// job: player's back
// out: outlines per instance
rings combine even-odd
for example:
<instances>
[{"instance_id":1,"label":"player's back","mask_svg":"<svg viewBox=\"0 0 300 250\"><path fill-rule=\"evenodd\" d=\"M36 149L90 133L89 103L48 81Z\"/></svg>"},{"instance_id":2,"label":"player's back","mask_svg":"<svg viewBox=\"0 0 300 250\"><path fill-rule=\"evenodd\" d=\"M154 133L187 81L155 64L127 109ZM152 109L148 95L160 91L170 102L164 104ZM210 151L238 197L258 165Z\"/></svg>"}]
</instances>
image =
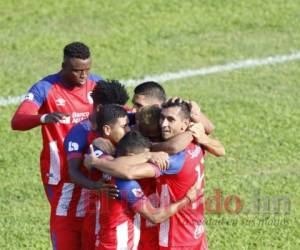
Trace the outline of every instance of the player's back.
<instances>
[{"instance_id":1,"label":"player's back","mask_svg":"<svg viewBox=\"0 0 300 250\"><path fill-rule=\"evenodd\" d=\"M139 215L134 212L131 208L126 199L128 195L127 190L123 191L120 182L122 182L120 179L112 177L106 174L103 174L103 179L110 182L108 183L116 184L120 190L122 199L113 199L107 196L105 193L101 193L100 221L100 230L99 245L95 247L98 250L129 249L127 250L133 249L137 245L139 238L139 229L140 219Z\"/></svg>"},{"instance_id":2,"label":"player's back","mask_svg":"<svg viewBox=\"0 0 300 250\"><path fill-rule=\"evenodd\" d=\"M204 168L203 164L204 150L199 146L192 143L185 149L183 164L180 170L177 174L172 174L170 175L166 174L159 177L157 186L158 188L158 193L160 197L160 206L166 206L172 202L178 201L183 198L190 187L198 180L199 196L196 201L181 210L169 219L160 224L159 229L159 243L161 247L175 247L179 246L192 247L199 244L204 231L203 223L204 217L204 206L202 200L203 195L201 191L204 185Z\"/></svg>"}]
</instances>

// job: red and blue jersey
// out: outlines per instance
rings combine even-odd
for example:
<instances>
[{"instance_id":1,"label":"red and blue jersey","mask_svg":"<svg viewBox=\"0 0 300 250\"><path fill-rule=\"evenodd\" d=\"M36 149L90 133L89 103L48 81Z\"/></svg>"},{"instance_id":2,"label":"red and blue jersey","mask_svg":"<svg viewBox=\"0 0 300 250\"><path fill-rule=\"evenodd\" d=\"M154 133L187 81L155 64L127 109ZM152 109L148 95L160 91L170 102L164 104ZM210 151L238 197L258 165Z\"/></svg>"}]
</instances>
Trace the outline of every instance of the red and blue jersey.
<instances>
[{"instance_id":1,"label":"red and blue jersey","mask_svg":"<svg viewBox=\"0 0 300 250\"><path fill-rule=\"evenodd\" d=\"M90 75L85 85L78 87L69 88L64 85L63 84L58 73L46 77L35 84L31 87L26 96L24 102L31 102L36 106L40 115L55 112L60 112L68 114L70 116L57 123L42 124L42 128L43 146L40 159L40 163L42 179L44 184L48 184L57 185L61 180L69 182L67 171L67 164L63 144L64 139L73 125L89 117L89 115L92 110L92 103L93 101L90 95L97 81L101 79L101 78L95 75Z\"/></svg>"},{"instance_id":2,"label":"red and blue jersey","mask_svg":"<svg viewBox=\"0 0 300 250\"><path fill-rule=\"evenodd\" d=\"M55 197L55 201L53 201L53 205L55 210L55 215L62 216L69 216L84 217L86 214L88 208L95 211L94 204L90 204L90 201L95 201L92 197L92 192L73 183L65 182L63 187L63 190L65 185L69 188L61 191L60 195ZM91 123L89 119L85 119L79 123L74 126L69 132L66 137L64 142L64 146L67 157L67 159L78 158L83 160L84 154L88 152L89 145L91 144L93 140L99 136L99 135L93 128ZM96 180L100 179L100 173L97 171L90 172L82 165L80 169L83 174L92 180Z\"/></svg>"},{"instance_id":3,"label":"red and blue jersey","mask_svg":"<svg viewBox=\"0 0 300 250\"><path fill-rule=\"evenodd\" d=\"M137 249L140 235L140 215L135 213L134 207L138 202L144 198L143 192L138 182L134 180L129 181L116 178L106 174L103 174L103 178L110 183L115 184L120 191L119 199L112 199L103 194L101 195L100 218L100 227L101 227L98 244L96 247L97 250L120 249Z\"/></svg>"},{"instance_id":4,"label":"red and blue jersey","mask_svg":"<svg viewBox=\"0 0 300 250\"><path fill-rule=\"evenodd\" d=\"M177 160L178 163L176 167L172 167L171 164L169 169L161 172L162 175L157 180L157 190L160 197L160 206L163 207L179 200L183 199L190 187L197 181L198 183L199 194L196 200L191 204L182 209L176 214L159 225L159 245L162 247L189 247L198 246L205 237L204 232L204 206L203 201L204 175L204 154L205 152L201 146L191 143L184 151L179 153Z\"/></svg>"}]
</instances>

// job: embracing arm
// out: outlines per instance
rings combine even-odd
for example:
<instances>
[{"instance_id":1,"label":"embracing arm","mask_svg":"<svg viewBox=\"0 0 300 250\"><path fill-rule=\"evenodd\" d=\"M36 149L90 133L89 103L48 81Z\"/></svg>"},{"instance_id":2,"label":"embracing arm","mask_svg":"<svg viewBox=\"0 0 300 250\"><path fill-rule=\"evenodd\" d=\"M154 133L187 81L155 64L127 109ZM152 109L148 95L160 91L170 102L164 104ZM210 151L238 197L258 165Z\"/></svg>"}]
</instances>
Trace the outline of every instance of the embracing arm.
<instances>
[{"instance_id":1,"label":"embracing arm","mask_svg":"<svg viewBox=\"0 0 300 250\"><path fill-rule=\"evenodd\" d=\"M147 199L143 199L138 202L135 206L135 210L154 223L160 223L172 216L184 207L195 200L199 194L198 193L198 188L197 190L198 185L197 180L182 199L176 202L170 204L169 206L157 208L153 207L149 200Z\"/></svg>"},{"instance_id":2,"label":"embracing arm","mask_svg":"<svg viewBox=\"0 0 300 250\"><path fill-rule=\"evenodd\" d=\"M81 186L81 187L93 190L97 190L101 188L101 182L99 182L93 181L88 178L81 172L80 167L82 163L82 160L79 158L71 158L73 159L68 159L68 171L71 181L76 184Z\"/></svg>"},{"instance_id":3,"label":"embracing arm","mask_svg":"<svg viewBox=\"0 0 300 250\"><path fill-rule=\"evenodd\" d=\"M185 131L185 132L175 136L169 140L157 143L153 143L151 146L151 151L157 152L158 151L163 151L168 153L169 154L175 154L183 150L190 144L193 139L193 136L191 132L189 131Z\"/></svg>"}]
</instances>

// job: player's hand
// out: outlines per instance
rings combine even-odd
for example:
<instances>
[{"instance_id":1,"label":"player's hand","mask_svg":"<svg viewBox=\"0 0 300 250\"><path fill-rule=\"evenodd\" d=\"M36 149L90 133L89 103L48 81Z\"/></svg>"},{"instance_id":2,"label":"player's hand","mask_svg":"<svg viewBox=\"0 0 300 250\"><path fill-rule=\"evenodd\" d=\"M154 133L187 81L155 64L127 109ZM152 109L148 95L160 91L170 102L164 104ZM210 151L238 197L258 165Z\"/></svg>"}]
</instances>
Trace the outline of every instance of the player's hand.
<instances>
[{"instance_id":1,"label":"player's hand","mask_svg":"<svg viewBox=\"0 0 300 250\"><path fill-rule=\"evenodd\" d=\"M165 170L169 168L169 155L167 153L163 152L151 152L151 157L149 161L149 162L158 166L161 170Z\"/></svg>"},{"instance_id":2,"label":"player's hand","mask_svg":"<svg viewBox=\"0 0 300 250\"><path fill-rule=\"evenodd\" d=\"M119 193L119 190L118 190L116 185L109 183L104 182L106 181L101 180L99 181L98 181L96 185L96 189L103 192L108 196L114 199L118 197Z\"/></svg>"},{"instance_id":3,"label":"player's hand","mask_svg":"<svg viewBox=\"0 0 300 250\"><path fill-rule=\"evenodd\" d=\"M93 145L90 145L90 154L85 154L84 157L84 166L89 170L91 170L96 163L97 162L97 158L94 151Z\"/></svg>"},{"instance_id":4,"label":"player's hand","mask_svg":"<svg viewBox=\"0 0 300 250\"><path fill-rule=\"evenodd\" d=\"M205 130L203 124L199 122L200 123L191 123L188 129L188 131L192 132L192 134L196 142L199 144L203 143L204 141L207 137L206 133L205 135Z\"/></svg>"},{"instance_id":5,"label":"player's hand","mask_svg":"<svg viewBox=\"0 0 300 250\"><path fill-rule=\"evenodd\" d=\"M198 118L201 114L201 109L199 105L194 101L187 101L188 104L190 108L191 112L191 120L193 121L197 121Z\"/></svg>"},{"instance_id":6,"label":"player's hand","mask_svg":"<svg viewBox=\"0 0 300 250\"><path fill-rule=\"evenodd\" d=\"M199 195L199 191L198 186L199 184L197 179L191 188L190 188L186 194L186 197L192 202L194 202L197 198Z\"/></svg>"},{"instance_id":7,"label":"player's hand","mask_svg":"<svg viewBox=\"0 0 300 250\"><path fill-rule=\"evenodd\" d=\"M181 98L177 96L169 98L166 102L171 103L175 103L176 102L181 103L185 101Z\"/></svg>"},{"instance_id":8,"label":"player's hand","mask_svg":"<svg viewBox=\"0 0 300 250\"><path fill-rule=\"evenodd\" d=\"M109 155L114 155L115 153L115 148L113 144L112 144L110 140L103 138L97 138L93 141L93 145L98 148L102 151Z\"/></svg>"},{"instance_id":9,"label":"player's hand","mask_svg":"<svg viewBox=\"0 0 300 250\"><path fill-rule=\"evenodd\" d=\"M59 112L55 112L47 114L44 118L44 122L42 123L58 123L65 119L66 118L70 116L70 115L65 113Z\"/></svg>"}]
</instances>

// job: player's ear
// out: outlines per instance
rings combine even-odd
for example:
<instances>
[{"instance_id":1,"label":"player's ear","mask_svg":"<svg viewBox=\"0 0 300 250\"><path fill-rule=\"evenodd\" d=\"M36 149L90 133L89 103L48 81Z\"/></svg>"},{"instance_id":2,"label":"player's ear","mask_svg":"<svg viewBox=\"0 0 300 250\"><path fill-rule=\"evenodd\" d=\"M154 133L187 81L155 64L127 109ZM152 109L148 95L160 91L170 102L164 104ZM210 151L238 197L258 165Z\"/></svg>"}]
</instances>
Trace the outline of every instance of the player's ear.
<instances>
[{"instance_id":1,"label":"player's ear","mask_svg":"<svg viewBox=\"0 0 300 250\"><path fill-rule=\"evenodd\" d=\"M105 136L109 136L111 133L111 129L109 125L104 125L103 127L103 131Z\"/></svg>"},{"instance_id":2,"label":"player's ear","mask_svg":"<svg viewBox=\"0 0 300 250\"><path fill-rule=\"evenodd\" d=\"M182 128L180 129L183 131L184 131L188 128L190 121L189 119L184 119Z\"/></svg>"}]
</instances>

